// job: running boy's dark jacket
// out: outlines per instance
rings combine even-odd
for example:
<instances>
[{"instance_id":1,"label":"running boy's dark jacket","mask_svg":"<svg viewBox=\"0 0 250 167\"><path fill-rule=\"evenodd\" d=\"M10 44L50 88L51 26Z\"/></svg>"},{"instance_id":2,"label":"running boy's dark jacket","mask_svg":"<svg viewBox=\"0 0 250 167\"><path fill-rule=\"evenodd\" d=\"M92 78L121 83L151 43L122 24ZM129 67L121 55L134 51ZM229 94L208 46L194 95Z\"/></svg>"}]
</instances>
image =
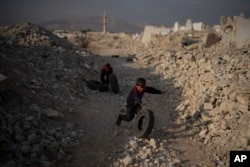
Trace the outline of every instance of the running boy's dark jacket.
<instances>
[{"instance_id":1,"label":"running boy's dark jacket","mask_svg":"<svg viewBox=\"0 0 250 167\"><path fill-rule=\"evenodd\" d=\"M137 104L135 103L141 104L142 101L141 100L145 92L153 94L160 94L163 92L159 90L152 87L145 86L144 90L141 92L139 92L135 86L130 92L127 98L127 105L132 105Z\"/></svg>"},{"instance_id":2,"label":"running boy's dark jacket","mask_svg":"<svg viewBox=\"0 0 250 167\"><path fill-rule=\"evenodd\" d=\"M106 65L103 65L101 69L101 71L100 78L101 82L105 83L106 81L105 80L105 76L109 74L112 74L113 72L112 66L110 71L107 71L107 69Z\"/></svg>"}]
</instances>

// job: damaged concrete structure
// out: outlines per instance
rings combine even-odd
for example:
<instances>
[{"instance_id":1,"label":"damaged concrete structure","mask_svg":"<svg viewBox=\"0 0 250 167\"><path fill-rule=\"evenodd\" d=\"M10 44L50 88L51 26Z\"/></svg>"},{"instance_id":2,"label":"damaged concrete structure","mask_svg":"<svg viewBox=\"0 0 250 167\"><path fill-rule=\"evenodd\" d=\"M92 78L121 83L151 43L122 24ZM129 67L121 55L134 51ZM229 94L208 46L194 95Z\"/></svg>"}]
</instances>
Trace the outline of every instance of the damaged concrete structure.
<instances>
[{"instance_id":1,"label":"damaged concrete structure","mask_svg":"<svg viewBox=\"0 0 250 167\"><path fill-rule=\"evenodd\" d=\"M244 46L249 46L250 44L250 19L248 19L243 16L234 16L233 18L226 16L222 16L221 19L221 27L223 32L222 39L222 43L232 45L238 48L242 48Z\"/></svg>"},{"instance_id":2,"label":"damaged concrete structure","mask_svg":"<svg viewBox=\"0 0 250 167\"><path fill-rule=\"evenodd\" d=\"M212 32L209 32L205 35L204 40L204 47L206 47L206 48L210 47L215 44L221 41L221 39L216 33Z\"/></svg>"},{"instance_id":3,"label":"damaged concrete structure","mask_svg":"<svg viewBox=\"0 0 250 167\"><path fill-rule=\"evenodd\" d=\"M185 28L186 26L186 30L192 30L193 28L193 24L191 19L187 19L186 24Z\"/></svg>"},{"instance_id":4,"label":"damaged concrete structure","mask_svg":"<svg viewBox=\"0 0 250 167\"><path fill-rule=\"evenodd\" d=\"M188 19L185 26L181 26L177 21L172 28L161 27L149 26L145 26L142 42L147 45L150 43L157 45L159 44L163 45L163 44L168 46L172 45L178 41L187 46L192 44L196 44L200 43L201 47L198 48L206 47L210 47L215 44L220 42L221 44L226 45L235 46L233 47L241 48L245 46L250 46L250 19L248 19L243 15L239 16L230 17L226 16L222 16L220 21L220 25L219 25L211 31L205 31L205 25L201 22L193 23L191 19ZM194 39L195 34L200 34L200 36ZM180 34L175 36L174 33ZM205 38L201 39L203 35ZM164 42L159 40L165 40ZM154 36L154 39L151 37Z\"/></svg>"},{"instance_id":5,"label":"damaged concrete structure","mask_svg":"<svg viewBox=\"0 0 250 167\"><path fill-rule=\"evenodd\" d=\"M149 26L145 26L144 31L143 37L142 38L142 42L146 45L150 43L151 41L151 36L152 34L156 34L165 35L170 33L171 31L171 29L169 28L163 27L165 26L161 27Z\"/></svg>"},{"instance_id":6,"label":"damaged concrete structure","mask_svg":"<svg viewBox=\"0 0 250 167\"><path fill-rule=\"evenodd\" d=\"M204 30L205 26L202 22L193 23L191 19L187 19L185 26L182 26L178 23L180 22L175 22L173 27L169 28L168 28L164 26L160 27L152 26L145 26L143 34L142 41L145 45L147 45L152 42L152 35L163 36L169 35L171 32L186 31L190 31L194 30L196 31L200 31Z\"/></svg>"},{"instance_id":7,"label":"damaged concrete structure","mask_svg":"<svg viewBox=\"0 0 250 167\"><path fill-rule=\"evenodd\" d=\"M232 39L235 43L237 48L241 48L242 47L248 43L249 46L250 42L250 19L247 19L243 17L237 16L235 16L233 21L234 25L233 34L231 35L233 35Z\"/></svg>"},{"instance_id":8,"label":"damaged concrete structure","mask_svg":"<svg viewBox=\"0 0 250 167\"><path fill-rule=\"evenodd\" d=\"M205 28L205 24L201 22L192 22L191 18L190 20L189 18L186 22L185 26L179 26L181 25L177 22L175 22L174 26L174 30L173 30L174 32L181 31L191 31L189 30L203 31Z\"/></svg>"},{"instance_id":9,"label":"damaged concrete structure","mask_svg":"<svg viewBox=\"0 0 250 167\"><path fill-rule=\"evenodd\" d=\"M205 28L205 24L201 22L197 22L193 23L193 30L200 31L204 30Z\"/></svg>"}]
</instances>

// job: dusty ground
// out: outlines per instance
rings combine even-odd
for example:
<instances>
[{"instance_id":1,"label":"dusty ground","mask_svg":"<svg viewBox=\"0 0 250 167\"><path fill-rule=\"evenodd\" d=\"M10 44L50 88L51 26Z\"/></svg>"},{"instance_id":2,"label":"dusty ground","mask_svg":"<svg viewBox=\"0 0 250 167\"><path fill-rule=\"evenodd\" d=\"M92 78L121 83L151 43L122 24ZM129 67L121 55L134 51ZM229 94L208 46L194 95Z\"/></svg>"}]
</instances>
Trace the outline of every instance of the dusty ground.
<instances>
[{"instance_id":1,"label":"dusty ground","mask_svg":"<svg viewBox=\"0 0 250 167\"><path fill-rule=\"evenodd\" d=\"M111 55L115 55L120 51L116 49L110 49L104 45L103 46L99 45L98 48L90 48L89 51L97 55L101 55L96 63L100 65L105 62L111 63L120 85L120 93L116 95L111 92L93 92L89 97L89 101L81 106L79 109L79 115L73 119L78 126L82 126L86 131L86 135L83 139L79 148L74 153L74 160L68 164L67 163L61 166L85 167L83 166L110 166L115 158L119 158L124 149L128 141L133 135L132 130L133 122L127 123L123 121L120 127L115 126L115 121L119 113L120 108L125 104L127 95L134 84L136 77L146 77L148 85L169 92L164 85L167 83L171 87L174 81L162 81L160 75L156 74L153 67L149 67L143 64L139 61L131 62L126 61L126 57L112 58ZM167 107L169 100L175 98L179 99L181 95L178 96L167 93L163 95L155 95L145 94L144 99L148 104L148 107L154 111L155 119L155 125L150 137L155 139L158 141L163 141L168 143L167 147L170 149L175 156L182 160L184 166L189 166L197 164L205 160L205 155L206 149L194 144L192 138L196 134L195 130L188 129L187 125L177 124L175 122L177 115L173 109L177 106L172 106L172 108ZM177 89L171 91L176 91L181 93L181 90Z\"/></svg>"}]
</instances>

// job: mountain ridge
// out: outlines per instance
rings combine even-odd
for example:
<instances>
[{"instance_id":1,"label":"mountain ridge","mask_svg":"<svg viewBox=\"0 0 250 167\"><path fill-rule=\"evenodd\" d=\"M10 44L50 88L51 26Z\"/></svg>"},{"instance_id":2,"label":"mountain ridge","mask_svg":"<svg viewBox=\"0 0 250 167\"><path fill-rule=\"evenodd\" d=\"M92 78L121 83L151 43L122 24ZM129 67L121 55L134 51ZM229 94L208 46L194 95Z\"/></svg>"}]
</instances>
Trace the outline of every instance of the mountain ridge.
<instances>
[{"instance_id":1,"label":"mountain ridge","mask_svg":"<svg viewBox=\"0 0 250 167\"><path fill-rule=\"evenodd\" d=\"M49 21L41 23L39 25L47 29L51 30L62 29L74 31L85 30L90 29L88 30L95 31L103 31L103 17L99 16L85 16L81 17L63 18L62 18ZM107 24L106 28L107 32L113 32L111 33L120 32L131 32L133 33L138 32L142 32L144 27L136 25L131 24L123 20L119 19L111 18L107 18Z\"/></svg>"}]
</instances>

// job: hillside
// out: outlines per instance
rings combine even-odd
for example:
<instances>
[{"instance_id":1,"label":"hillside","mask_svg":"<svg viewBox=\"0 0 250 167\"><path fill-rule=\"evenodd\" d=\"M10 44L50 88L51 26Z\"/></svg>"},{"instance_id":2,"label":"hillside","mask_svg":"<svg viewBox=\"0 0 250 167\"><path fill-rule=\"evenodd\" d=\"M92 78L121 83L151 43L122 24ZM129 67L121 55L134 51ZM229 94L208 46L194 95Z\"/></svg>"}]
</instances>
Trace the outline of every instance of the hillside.
<instances>
[{"instance_id":1,"label":"hillside","mask_svg":"<svg viewBox=\"0 0 250 167\"><path fill-rule=\"evenodd\" d=\"M103 31L103 17L99 16L82 16L84 17L67 18L63 19L59 19L46 22L40 24L40 26L44 27L50 30L64 29L67 30L76 31L90 29L91 31L95 31L99 32ZM107 18L107 31L112 33L115 32L141 32L143 29L143 27L139 27L128 23L124 21L119 19Z\"/></svg>"}]
</instances>

